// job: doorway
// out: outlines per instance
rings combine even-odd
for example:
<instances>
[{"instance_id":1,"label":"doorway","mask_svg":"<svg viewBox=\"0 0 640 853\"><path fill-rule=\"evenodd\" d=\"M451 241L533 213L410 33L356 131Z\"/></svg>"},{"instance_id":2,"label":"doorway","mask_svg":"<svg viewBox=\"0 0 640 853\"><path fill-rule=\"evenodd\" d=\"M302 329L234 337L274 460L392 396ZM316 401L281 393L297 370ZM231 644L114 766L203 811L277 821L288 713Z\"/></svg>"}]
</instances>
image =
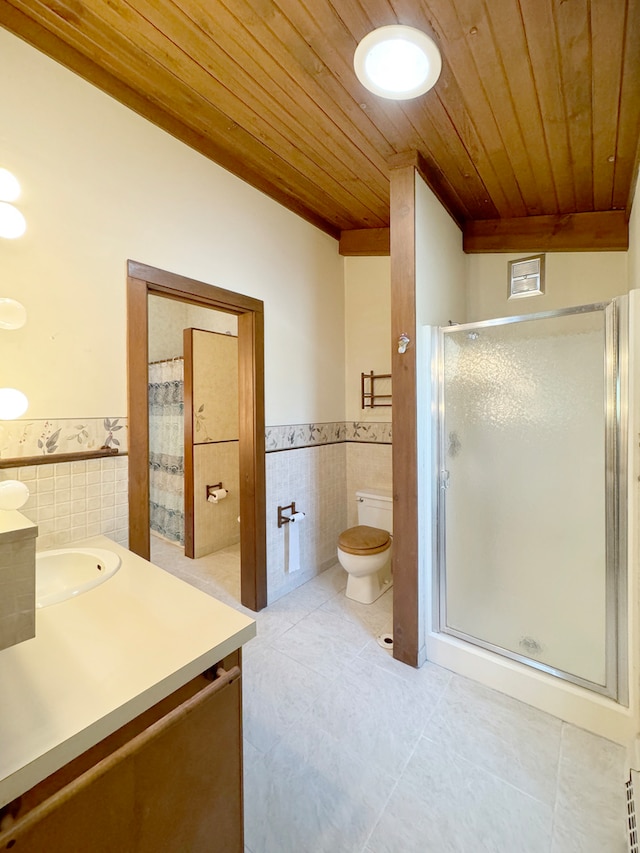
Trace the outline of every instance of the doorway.
<instances>
[{"instance_id":1,"label":"doorway","mask_svg":"<svg viewBox=\"0 0 640 853\"><path fill-rule=\"evenodd\" d=\"M265 445L264 410L264 307L262 301L195 280L129 260L127 273L129 462L129 548L147 560L150 555L148 366L148 298L151 294L236 315L238 327L238 384L241 582L241 603L256 612L266 605Z\"/></svg>"}]
</instances>

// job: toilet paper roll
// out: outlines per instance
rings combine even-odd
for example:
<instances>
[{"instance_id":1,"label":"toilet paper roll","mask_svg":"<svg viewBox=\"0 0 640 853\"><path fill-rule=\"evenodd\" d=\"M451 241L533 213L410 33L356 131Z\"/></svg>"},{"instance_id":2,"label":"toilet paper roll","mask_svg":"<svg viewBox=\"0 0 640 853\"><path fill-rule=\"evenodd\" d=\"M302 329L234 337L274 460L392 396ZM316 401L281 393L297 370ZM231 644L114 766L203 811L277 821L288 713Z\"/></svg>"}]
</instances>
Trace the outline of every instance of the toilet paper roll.
<instances>
[{"instance_id":1,"label":"toilet paper roll","mask_svg":"<svg viewBox=\"0 0 640 853\"><path fill-rule=\"evenodd\" d=\"M287 555L288 557L287 566L289 574L301 570L300 553L300 541L299 530L301 522L304 520L305 516L304 512L297 512L290 515L289 522L286 526L287 530Z\"/></svg>"},{"instance_id":2,"label":"toilet paper roll","mask_svg":"<svg viewBox=\"0 0 640 853\"><path fill-rule=\"evenodd\" d=\"M207 498L208 501L215 504L227 497L228 493L228 489L216 489L209 494Z\"/></svg>"}]
</instances>

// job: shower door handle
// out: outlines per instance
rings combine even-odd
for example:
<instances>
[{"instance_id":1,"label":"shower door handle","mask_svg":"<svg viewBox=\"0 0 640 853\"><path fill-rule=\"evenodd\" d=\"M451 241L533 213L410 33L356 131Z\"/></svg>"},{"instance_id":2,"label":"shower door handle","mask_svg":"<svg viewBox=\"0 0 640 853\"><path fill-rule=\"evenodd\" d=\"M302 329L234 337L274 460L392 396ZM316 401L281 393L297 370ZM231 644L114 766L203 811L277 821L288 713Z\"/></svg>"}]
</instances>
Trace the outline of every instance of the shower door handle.
<instances>
[{"instance_id":1,"label":"shower door handle","mask_svg":"<svg viewBox=\"0 0 640 853\"><path fill-rule=\"evenodd\" d=\"M440 489L448 489L450 481L450 474L448 470L441 470L440 475Z\"/></svg>"}]
</instances>

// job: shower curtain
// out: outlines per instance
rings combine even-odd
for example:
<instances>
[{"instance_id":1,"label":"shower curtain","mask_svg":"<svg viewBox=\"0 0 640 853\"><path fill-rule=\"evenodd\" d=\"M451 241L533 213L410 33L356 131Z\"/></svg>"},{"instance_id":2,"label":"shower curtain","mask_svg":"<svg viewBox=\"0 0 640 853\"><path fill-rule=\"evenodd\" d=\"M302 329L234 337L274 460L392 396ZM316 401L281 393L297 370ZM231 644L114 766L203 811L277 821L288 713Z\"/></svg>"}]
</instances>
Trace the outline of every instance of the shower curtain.
<instances>
[{"instance_id":1,"label":"shower curtain","mask_svg":"<svg viewBox=\"0 0 640 853\"><path fill-rule=\"evenodd\" d=\"M153 531L174 542L184 545L184 475L183 370L184 360L180 358L156 362L149 365L149 432L150 526Z\"/></svg>"}]
</instances>

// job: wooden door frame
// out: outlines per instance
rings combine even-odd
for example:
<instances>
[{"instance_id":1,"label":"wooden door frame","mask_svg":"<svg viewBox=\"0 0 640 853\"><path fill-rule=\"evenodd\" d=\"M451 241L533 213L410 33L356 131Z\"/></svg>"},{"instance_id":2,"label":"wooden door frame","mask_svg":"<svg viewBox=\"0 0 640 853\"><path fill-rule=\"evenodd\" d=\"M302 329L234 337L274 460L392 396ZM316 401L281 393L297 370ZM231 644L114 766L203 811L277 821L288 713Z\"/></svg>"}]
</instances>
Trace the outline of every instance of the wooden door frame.
<instances>
[{"instance_id":1,"label":"wooden door frame","mask_svg":"<svg viewBox=\"0 0 640 853\"><path fill-rule=\"evenodd\" d=\"M148 366L148 295L152 294L233 314L238 317L239 454L241 537L241 603L256 612L267 604L266 540L264 373L264 305L262 301L131 260L127 264L127 345L129 456L129 549L146 559L150 557Z\"/></svg>"}]
</instances>

